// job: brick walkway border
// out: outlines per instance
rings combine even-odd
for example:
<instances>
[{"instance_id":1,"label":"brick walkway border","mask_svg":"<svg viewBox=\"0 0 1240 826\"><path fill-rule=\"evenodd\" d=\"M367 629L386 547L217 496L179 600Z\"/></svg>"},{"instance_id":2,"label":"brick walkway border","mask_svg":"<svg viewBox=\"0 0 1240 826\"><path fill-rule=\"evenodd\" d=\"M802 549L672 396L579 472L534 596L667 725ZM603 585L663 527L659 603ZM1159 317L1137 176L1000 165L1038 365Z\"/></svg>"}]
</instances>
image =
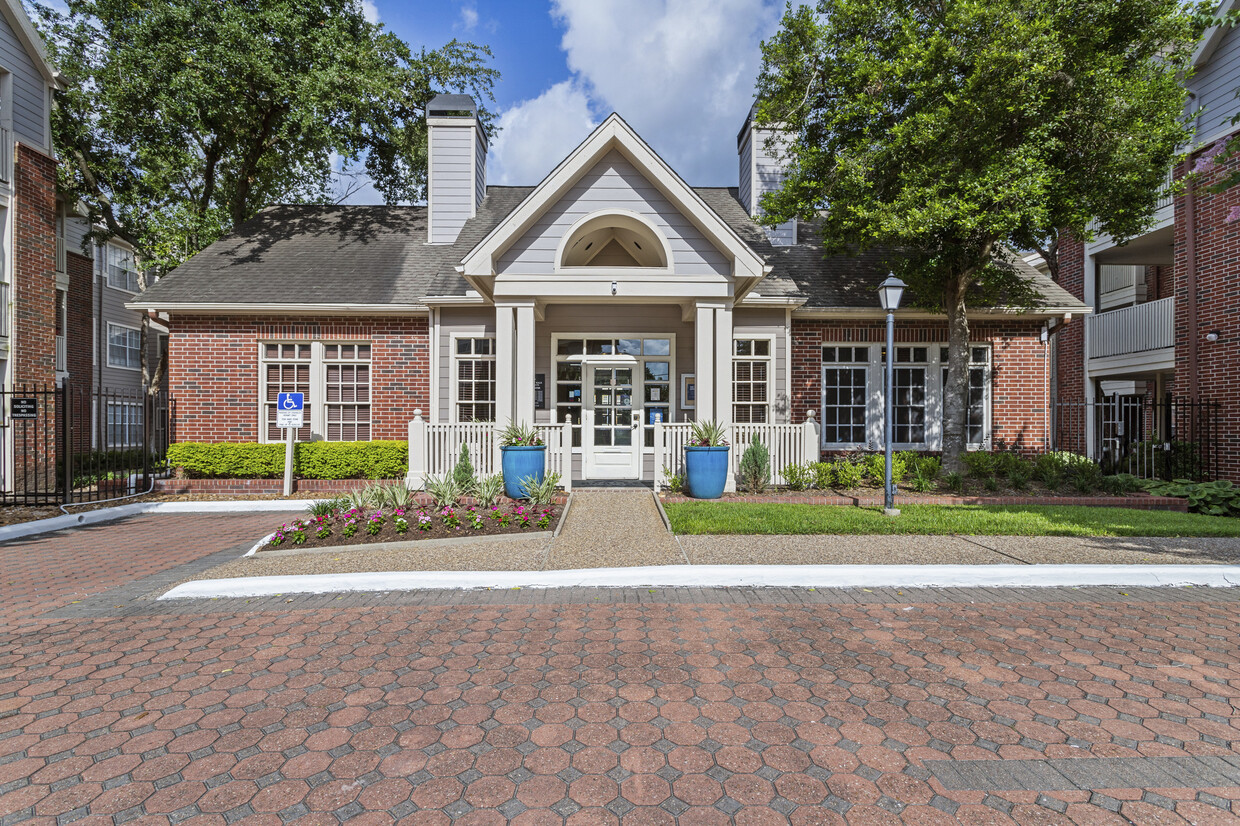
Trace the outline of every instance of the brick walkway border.
<instances>
[{"instance_id":1,"label":"brick walkway border","mask_svg":"<svg viewBox=\"0 0 1240 826\"><path fill-rule=\"evenodd\" d=\"M1042 496L1018 497L968 497L924 495L900 493L897 499L897 507L907 505L939 505L960 506L964 505L1049 506L1099 506L1135 509L1187 512L1188 506L1187 500L1175 497L1161 497L1141 494L1129 496L1053 497ZM782 504L801 504L874 507L883 505L882 496L813 495L814 494L727 495L715 501L729 503ZM663 504L675 504L704 501L685 496L660 493Z\"/></svg>"}]
</instances>

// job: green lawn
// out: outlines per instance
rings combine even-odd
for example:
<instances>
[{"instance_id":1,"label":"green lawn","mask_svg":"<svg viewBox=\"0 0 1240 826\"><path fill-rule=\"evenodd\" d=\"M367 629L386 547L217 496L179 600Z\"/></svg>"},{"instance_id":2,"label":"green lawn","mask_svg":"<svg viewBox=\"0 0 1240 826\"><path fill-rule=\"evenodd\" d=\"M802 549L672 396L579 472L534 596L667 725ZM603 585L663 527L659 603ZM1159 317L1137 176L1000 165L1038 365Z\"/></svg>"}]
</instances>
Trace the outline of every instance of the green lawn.
<instances>
[{"instance_id":1,"label":"green lawn","mask_svg":"<svg viewBox=\"0 0 1240 826\"><path fill-rule=\"evenodd\" d=\"M1053 536L1240 537L1240 519L1162 511L1080 506L966 506L904 505L898 517L884 517L881 508L800 504L697 502L664 504L674 532L681 534L848 534L869 535L876 534Z\"/></svg>"}]
</instances>

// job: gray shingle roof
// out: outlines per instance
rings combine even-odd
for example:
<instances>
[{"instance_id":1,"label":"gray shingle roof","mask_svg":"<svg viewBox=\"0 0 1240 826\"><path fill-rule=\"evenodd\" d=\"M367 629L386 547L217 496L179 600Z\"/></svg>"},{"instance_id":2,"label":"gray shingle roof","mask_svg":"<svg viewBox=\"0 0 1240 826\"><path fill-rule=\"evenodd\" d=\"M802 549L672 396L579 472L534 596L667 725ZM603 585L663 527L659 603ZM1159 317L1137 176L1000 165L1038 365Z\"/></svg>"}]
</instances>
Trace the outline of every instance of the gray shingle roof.
<instances>
[{"instance_id":1,"label":"gray shingle roof","mask_svg":"<svg viewBox=\"0 0 1240 826\"><path fill-rule=\"evenodd\" d=\"M427 296L464 295L468 286L454 266L532 192L533 187L490 186L476 216L467 222L452 245L426 244L426 207L283 205L269 208L196 255L148 289L139 300L149 306L208 303L417 305ZM796 247L772 247L761 227L746 214L733 188L710 187L694 190L735 232L774 268L756 290L761 296L805 298L807 308L870 308L876 303L874 290L887 273L880 252L855 256L825 256L813 228L803 225ZM1080 302L1035 269L1018 261L1021 272L1035 284L1047 307L1082 307Z\"/></svg>"}]
</instances>

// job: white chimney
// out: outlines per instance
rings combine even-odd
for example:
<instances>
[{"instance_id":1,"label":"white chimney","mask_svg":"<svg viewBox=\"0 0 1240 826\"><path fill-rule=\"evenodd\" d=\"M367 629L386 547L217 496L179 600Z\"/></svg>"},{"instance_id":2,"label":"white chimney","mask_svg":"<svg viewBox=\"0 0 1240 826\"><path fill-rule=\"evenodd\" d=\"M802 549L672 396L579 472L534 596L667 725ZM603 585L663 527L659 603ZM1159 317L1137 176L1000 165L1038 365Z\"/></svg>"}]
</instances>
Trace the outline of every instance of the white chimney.
<instances>
[{"instance_id":1,"label":"white chimney","mask_svg":"<svg viewBox=\"0 0 1240 826\"><path fill-rule=\"evenodd\" d=\"M486 192L486 167L487 135L478 120L476 103L471 96L457 94L440 94L430 101L427 108L428 142L428 241L434 244L447 244L455 241L464 223L475 214Z\"/></svg>"},{"instance_id":2,"label":"white chimney","mask_svg":"<svg viewBox=\"0 0 1240 826\"><path fill-rule=\"evenodd\" d=\"M756 105L750 109L737 138L739 161L739 200L749 214L761 223L761 198L763 194L779 189L784 178L782 162L778 156L782 137L778 131L770 128L756 128L753 123ZM797 244L797 221L793 219L774 226L763 226L772 246L788 246Z\"/></svg>"}]
</instances>

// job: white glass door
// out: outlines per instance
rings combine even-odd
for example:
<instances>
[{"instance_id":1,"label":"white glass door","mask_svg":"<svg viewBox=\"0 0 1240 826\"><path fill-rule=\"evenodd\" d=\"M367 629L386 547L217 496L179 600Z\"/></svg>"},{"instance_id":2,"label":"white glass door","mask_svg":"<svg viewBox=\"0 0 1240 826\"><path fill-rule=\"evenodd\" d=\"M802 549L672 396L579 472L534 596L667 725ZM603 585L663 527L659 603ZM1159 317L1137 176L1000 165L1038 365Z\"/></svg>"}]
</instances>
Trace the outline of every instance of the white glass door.
<instances>
[{"instance_id":1,"label":"white glass door","mask_svg":"<svg viewBox=\"0 0 1240 826\"><path fill-rule=\"evenodd\" d=\"M638 479L641 440L640 421L634 413L636 366L621 367L587 365L585 380L589 389L584 398L585 414L583 423L586 476L593 479Z\"/></svg>"}]
</instances>

